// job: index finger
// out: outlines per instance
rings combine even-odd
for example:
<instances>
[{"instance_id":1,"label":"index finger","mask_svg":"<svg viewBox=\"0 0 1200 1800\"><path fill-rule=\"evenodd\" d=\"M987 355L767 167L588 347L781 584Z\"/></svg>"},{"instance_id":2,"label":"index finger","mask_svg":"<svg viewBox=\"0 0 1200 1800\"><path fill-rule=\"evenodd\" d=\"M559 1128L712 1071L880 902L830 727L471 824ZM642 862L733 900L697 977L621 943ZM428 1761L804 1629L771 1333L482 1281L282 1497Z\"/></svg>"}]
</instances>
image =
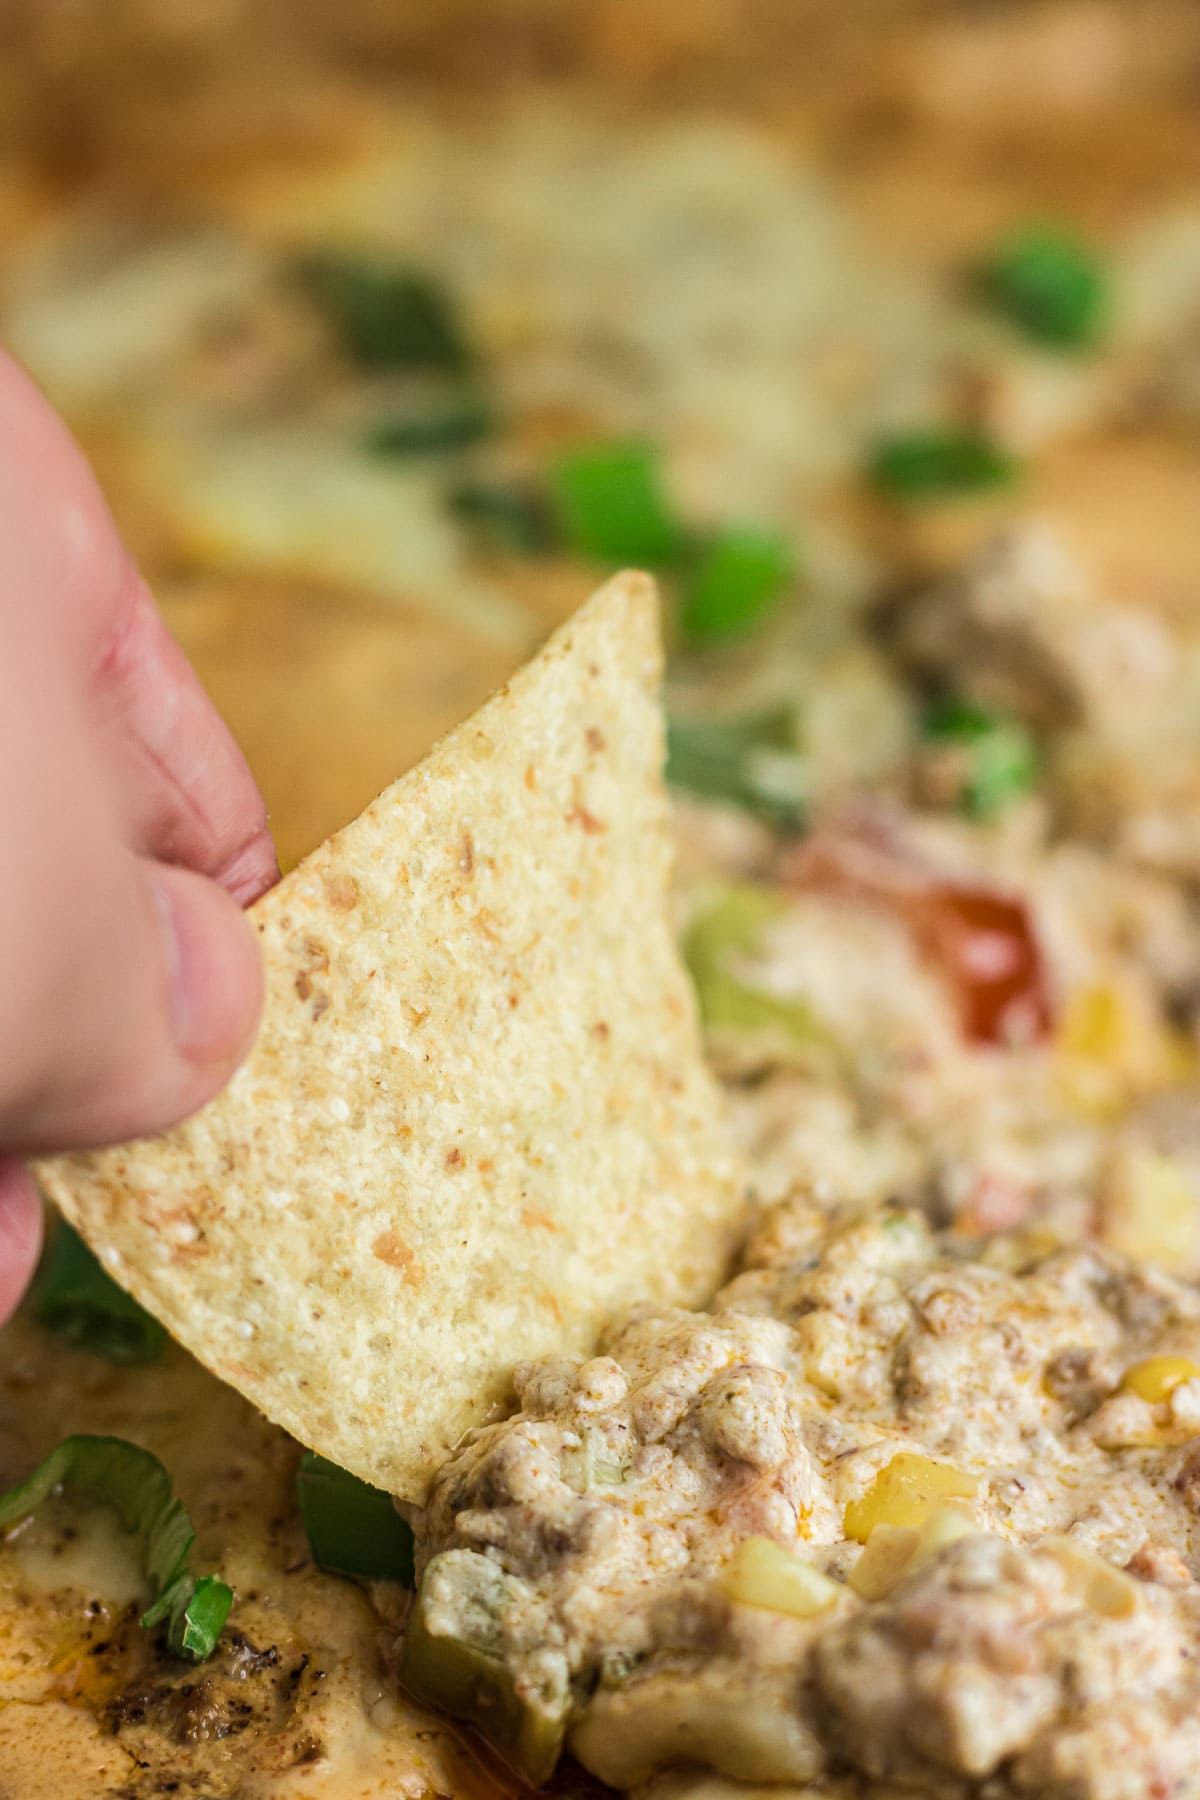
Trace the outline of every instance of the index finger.
<instances>
[{"instance_id":1,"label":"index finger","mask_svg":"<svg viewBox=\"0 0 1200 1800\"><path fill-rule=\"evenodd\" d=\"M0 461L0 542L4 542L8 575L0 605L39 604L52 617L63 656L74 660L105 733L132 841L146 854L190 867L221 882L243 905L273 883L278 873L264 802L243 756L182 652L165 627L148 591L125 551L93 473L68 431L30 379L12 360L0 354L0 441L10 448Z\"/></svg>"}]
</instances>

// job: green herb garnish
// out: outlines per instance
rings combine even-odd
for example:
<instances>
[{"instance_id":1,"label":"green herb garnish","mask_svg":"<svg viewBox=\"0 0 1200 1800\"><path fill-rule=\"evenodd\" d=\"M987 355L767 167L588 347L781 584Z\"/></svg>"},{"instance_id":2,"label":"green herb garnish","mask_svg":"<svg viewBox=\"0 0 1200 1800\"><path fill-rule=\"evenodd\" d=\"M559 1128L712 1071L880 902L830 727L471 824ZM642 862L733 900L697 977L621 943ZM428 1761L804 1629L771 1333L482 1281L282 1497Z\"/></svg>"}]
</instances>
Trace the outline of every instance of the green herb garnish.
<instances>
[{"instance_id":1,"label":"green herb garnish","mask_svg":"<svg viewBox=\"0 0 1200 1800\"><path fill-rule=\"evenodd\" d=\"M89 1248L69 1224L62 1220L49 1244L31 1294L30 1307L38 1322L72 1344L118 1362L134 1363L153 1360L160 1355L168 1337L165 1329L109 1276Z\"/></svg>"},{"instance_id":2,"label":"green herb garnish","mask_svg":"<svg viewBox=\"0 0 1200 1800\"><path fill-rule=\"evenodd\" d=\"M380 418L368 429L364 446L375 456L401 458L450 451L466 447L493 431L496 423L494 411L484 398L472 395L449 398L420 410Z\"/></svg>"},{"instance_id":3,"label":"green herb garnish","mask_svg":"<svg viewBox=\"0 0 1200 1800\"><path fill-rule=\"evenodd\" d=\"M456 517L479 533L480 537L499 548L529 554L537 554L554 549L559 537L548 503L532 486L515 482L493 482L472 481L461 483L450 492L446 502Z\"/></svg>"},{"instance_id":4,"label":"green herb garnish","mask_svg":"<svg viewBox=\"0 0 1200 1800\"><path fill-rule=\"evenodd\" d=\"M877 443L868 469L874 486L890 497L906 502L966 495L1005 485L1015 476L1016 465L1011 457L983 435L972 431L930 430L887 435Z\"/></svg>"},{"instance_id":5,"label":"green herb garnish","mask_svg":"<svg viewBox=\"0 0 1200 1800\"><path fill-rule=\"evenodd\" d=\"M1091 344L1098 334L1106 304L1106 285L1098 261L1084 245L1065 232L1049 227L1032 227L1018 233L1001 246L982 269L980 279L983 293L1034 341L1051 347L1073 349Z\"/></svg>"},{"instance_id":6,"label":"green herb garnish","mask_svg":"<svg viewBox=\"0 0 1200 1800\"><path fill-rule=\"evenodd\" d=\"M784 911L781 899L767 891L746 884L728 886L714 902L695 917L683 937L683 954L695 986L705 1026L750 1034L770 1032L809 1046L825 1036L808 1004L779 997L755 984L752 974L736 969L738 960L747 960L760 950L763 932Z\"/></svg>"},{"instance_id":7,"label":"green herb garnish","mask_svg":"<svg viewBox=\"0 0 1200 1800\"><path fill-rule=\"evenodd\" d=\"M305 1452L297 1476L297 1499L313 1559L319 1567L338 1574L395 1580L410 1588L414 1578L412 1530L396 1511L389 1495L312 1452Z\"/></svg>"},{"instance_id":8,"label":"green herb garnish","mask_svg":"<svg viewBox=\"0 0 1200 1800\"><path fill-rule=\"evenodd\" d=\"M166 1469L149 1451L119 1438L77 1434L62 1441L23 1484L0 1497L0 1532L23 1522L54 1493L112 1508L125 1530L138 1536L144 1572L157 1597L140 1622L147 1629L166 1621L166 1645L173 1654L198 1663L211 1654L228 1615L233 1598L230 1587L215 1576L192 1577L186 1567L195 1536L190 1519L174 1493Z\"/></svg>"},{"instance_id":9,"label":"green herb garnish","mask_svg":"<svg viewBox=\"0 0 1200 1800\"><path fill-rule=\"evenodd\" d=\"M699 645L750 630L770 610L793 576L793 558L788 545L778 534L749 527L730 527L717 532L701 551L685 584L679 622L685 638Z\"/></svg>"},{"instance_id":10,"label":"green herb garnish","mask_svg":"<svg viewBox=\"0 0 1200 1800\"><path fill-rule=\"evenodd\" d=\"M467 1722L487 1740L532 1789L548 1783L562 1750L572 1698L566 1680L556 1674L530 1679L526 1665L513 1655L505 1623L518 1618L529 1589L488 1557L475 1551L459 1549L441 1553L430 1562L412 1607L403 1642L401 1680L412 1696ZM431 1596L452 1586L453 1607L438 1606Z\"/></svg>"},{"instance_id":11,"label":"green herb garnish","mask_svg":"<svg viewBox=\"0 0 1200 1800\"><path fill-rule=\"evenodd\" d=\"M925 738L935 744L961 747L965 766L959 804L971 816L983 819L993 817L1031 788L1037 776L1038 759L1035 744L1027 729L1016 720L1001 716L964 700L951 698L938 701L927 711L923 725Z\"/></svg>"},{"instance_id":12,"label":"green herb garnish","mask_svg":"<svg viewBox=\"0 0 1200 1800\"><path fill-rule=\"evenodd\" d=\"M679 555L685 537L666 500L655 452L643 443L591 445L563 454L550 469L550 494L569 548L599 562L655 567L672 563Z\"/></svg>"},{"instance_id":13,"label":"green herb garnish","mask_svg":"<svg viewBox=\"0 0 1200 1800\"><path fill-rule=\"evenodd\" d=\"M752 714L730 719L672 718L668 725L667 779L672 785L709 799L722 801L747 812L779 831L796 832L804 823L809 780L808 764L797 746L797 709L788 701Z\"/></svg>"},{"instance_id":14,"label":"green herb garnish","mask_svg":"<svg viewBox=\"0 0 1200 1800\"><path fill-rule=\"evenodd\" d=\"M331 319L349 356L364 366L379 369L434 368L461 374L476 362L453 299L443 284L425 272L369 255L331 253L309 257L300 266L301 277Z\"/></svg>"}]
</instances>

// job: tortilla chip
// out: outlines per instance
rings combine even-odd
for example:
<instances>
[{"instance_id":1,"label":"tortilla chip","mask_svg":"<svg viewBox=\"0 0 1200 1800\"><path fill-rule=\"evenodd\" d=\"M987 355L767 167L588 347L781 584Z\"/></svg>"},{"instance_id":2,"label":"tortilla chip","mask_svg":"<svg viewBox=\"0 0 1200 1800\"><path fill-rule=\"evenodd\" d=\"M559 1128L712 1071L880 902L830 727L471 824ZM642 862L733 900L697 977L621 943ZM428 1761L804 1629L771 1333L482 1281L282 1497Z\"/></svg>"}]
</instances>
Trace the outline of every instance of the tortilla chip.
<instances>
[{"instance_id":1,"label":"tortilla chip","mask_svg":"<svg viewBox=\"0 0 1200 1800\"><path fill-rule=\"evenodd\" d=\"M554 1350L587 1350L603 1320L633 1300L693 1303L720 1277L743 1196L720 1124L720 1100L701 1059L693 998L668 926L669 839L655 587L646 576L625 575L597 593L508 686L252 908L267 967L267 1008L254 1050L225 1093L177 1131L123 1148L42 1164L41 1183L111 1270L195 1355L299 1439L373 1483L414 1498L454 1441L504 1403L514 1362Z\"/></svg>"}]
</instances>

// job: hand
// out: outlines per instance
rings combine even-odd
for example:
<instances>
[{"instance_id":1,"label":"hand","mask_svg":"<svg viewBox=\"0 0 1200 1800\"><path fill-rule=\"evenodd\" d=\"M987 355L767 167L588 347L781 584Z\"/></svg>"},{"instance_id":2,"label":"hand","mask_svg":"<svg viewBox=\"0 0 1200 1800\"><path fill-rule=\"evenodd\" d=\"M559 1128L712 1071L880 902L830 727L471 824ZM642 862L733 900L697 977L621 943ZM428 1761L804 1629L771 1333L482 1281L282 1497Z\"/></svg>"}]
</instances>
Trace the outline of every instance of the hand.
<instances>
[{"instance_id":1,"label":"hand","mask_svg":"<svg viewBox=\"0 0 1200 1800\"><path fill-rule=\"evenodd\" d=\"M197 1109L224 1085L251 1044L261 1005L261 967L255 938L240 910L278 876L263 801L238 749L155 610L77 445L26 376L0 355L0 966L0 1320L13 1309L32 1271L40 1245L40 1206L21 1156L101 1145L169 1126Z\"/></svg>"}]
</instances>

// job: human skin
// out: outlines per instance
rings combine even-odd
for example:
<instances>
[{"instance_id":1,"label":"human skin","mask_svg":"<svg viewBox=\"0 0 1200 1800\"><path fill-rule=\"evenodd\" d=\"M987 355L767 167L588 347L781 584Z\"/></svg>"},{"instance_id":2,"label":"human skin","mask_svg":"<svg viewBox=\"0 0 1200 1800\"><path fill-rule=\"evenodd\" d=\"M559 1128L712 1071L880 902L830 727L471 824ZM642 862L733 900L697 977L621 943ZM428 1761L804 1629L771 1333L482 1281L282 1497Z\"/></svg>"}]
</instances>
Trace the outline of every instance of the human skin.
<instances>
[{"instance_id":1,"label":"human skin","mask_svg":"<svg viewBox=\"0 0 1200 1800\"><path fill-rule=\"evenodd\" d=\"M12 1312L31 1275L40 1248L40 1204L22 1159L31 1155L96 1146L167 1127L194 1111L226 1083L252 1041L261 1006L262 976L256 942L241 910L278 876L263 800L237 746L160 617L120 538L89 467L63 424L18 365L0 355L0 1046L0 1320Z\"/></svg>"}]
</instances>

